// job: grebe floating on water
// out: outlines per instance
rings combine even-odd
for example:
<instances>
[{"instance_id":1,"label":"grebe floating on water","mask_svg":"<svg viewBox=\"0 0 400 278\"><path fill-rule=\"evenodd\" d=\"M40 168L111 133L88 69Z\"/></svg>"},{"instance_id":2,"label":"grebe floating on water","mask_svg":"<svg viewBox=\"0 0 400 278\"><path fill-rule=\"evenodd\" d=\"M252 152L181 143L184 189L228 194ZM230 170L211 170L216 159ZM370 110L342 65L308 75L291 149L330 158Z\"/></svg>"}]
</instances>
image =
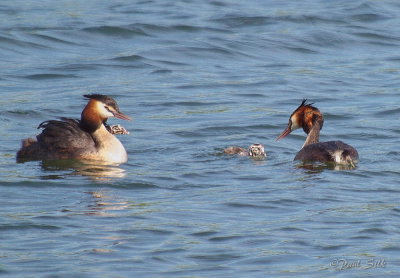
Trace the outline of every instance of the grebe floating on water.
<instances>
[{"instance_id":1,"label":"grebe floating on water","mask_svg":"<svg viewBox=\"0 0 400 278\"><path fill-rule=\"evenodd\" d=\"M276 140L279 140L285 137L295 129L302 128L307 135L305 142L301 150L297 154L294 159L295 160L307 161L332 162L339 164L345 164L354 166L358 161L358 153L356 149L351 146L340 141L335 141L319 142L319 135L323 125L324 120L321 112L311 104L306 104L307 99L304 99L299 107L291 114L287 128L278 136Z\"/></svg>"},{"instance_id":2,"label":"grebe floating on water","mask_svg":"<svg viewBox=\"0 0 400 278\"><path fill-rule=\"evenodd\" d=\"M62 118L59 120L52 120L41 123L38 128L44 129L36 138L29 138L22 141L22 146L17 155L17 161L34 160L67 159L92 160L96 160L109 163L122 163L127 161L127 153L122 144L112 133L117 133L105 123L109 117L116 117L125 120L131 120L131 118L119 111L119 107L114 99L104 95L97 94L83 95L89 100L81 115L81 120Z\"/></svg>"},{"instance_id":3,"label":"grebe floating on water","mask_svg":"<svg viewBox=\"0 0 400 278\"><path fill-rule=\"evenodd\" d=\"M254 144L250 145L248 149L247 149L240 147L234 146L224 149L224 152L225 154L234 155L236 154L242 156L249 156L258 158L267 156L266 155L265 152L264 145L260 144L256 143L258 144Z\"/></svg>"}]
</instances>

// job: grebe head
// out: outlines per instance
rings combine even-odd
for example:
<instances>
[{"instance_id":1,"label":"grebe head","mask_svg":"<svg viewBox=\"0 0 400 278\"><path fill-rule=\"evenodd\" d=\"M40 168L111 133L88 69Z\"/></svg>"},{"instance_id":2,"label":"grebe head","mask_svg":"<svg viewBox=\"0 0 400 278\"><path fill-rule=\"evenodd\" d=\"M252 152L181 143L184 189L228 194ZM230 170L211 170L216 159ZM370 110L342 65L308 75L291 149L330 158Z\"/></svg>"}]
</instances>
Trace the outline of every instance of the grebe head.
<instances>
[{"instance_id":1,"label":"grebe head","mask_svg":"<svg viewBox=\"0 0 400 278\"><path fill-rule=\"evenodd\" d=\"M253 144L249 147L248 151L250 156L255 157L264 157L266 156L264 146L262 144L256 143L258 144Z\"/></svg>"},{"instance_id":2,"label":"grebe head","mask_svg":"<svg viewBox=\"0 0 400 278\"><path fill-rule=\"evenodd\" d=\"M307 99L303 99L302 103L300 105L290 116L288 124L286 128L275 140L279 140L285 137L293 131L299 128L303 128L304 132L307 134L309 133L313 125L317 119L321 119L321 129L323 124L323 119L322 114L317 107L312 106L313 103L307 104Z\"/></svg>"},{"instance_id":3,"label":"grebe head","mask_svg":"<svg viewBox=\"0 0 400 278\"><path fill-rule=\"evenodd\" d=\"M119 118L125 120L131 120L131 118L120 111L118 105L114 99L108 96L99 94L84 95L84 97L90 100L82 112L81 117L81 122L84 127L90 132L92 132L99 128L102 124L106 122L109 117L114 117Z\"/></svg>"}]
</instances>

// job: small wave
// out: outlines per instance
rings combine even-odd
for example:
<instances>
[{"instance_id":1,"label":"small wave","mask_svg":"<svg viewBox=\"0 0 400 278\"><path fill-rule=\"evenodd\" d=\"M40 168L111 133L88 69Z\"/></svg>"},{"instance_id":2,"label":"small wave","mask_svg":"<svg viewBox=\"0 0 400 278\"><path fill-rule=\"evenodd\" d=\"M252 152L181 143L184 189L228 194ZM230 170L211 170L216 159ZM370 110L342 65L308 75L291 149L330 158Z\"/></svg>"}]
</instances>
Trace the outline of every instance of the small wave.
<instances>
[{"instance_id":1,"label":"small wave","mask_svg":"<svg viewBox=\"0 0 400 278\"><path fill-rule=\"evenodd\" d=\"M32 80L39 80L52 79L69 78L75 78L78 76L71 74L57 74L49 73L46 73L42 74L36 74L28 75L24 76L24 78Z\"/></svg>"},{"instance_id":2,"label":"small wave","mask_svg":"<svg viewBox=\"0 0 400 278\"><path fill-rule=\"evenodd\" d=\"M114 58L111 59L111 60L127 62L133 62L140 61L144 59L142 56L136 55L129 55L127 56L121 56Z\"/></svg>"},{"instance_id":3,"label":"small wave","mask_svg":"<svg viewBox=\"0 0 400 278\"><path fill-rule=\"evenodd\" d=\"M384 230L380 228L367 228L369 229L364 229L360 231L360 233L371 234L387 234L389 233Z\"/></svg>"},{"instance_id":4,"label":"small wave","mask_svg":"<svg viewBox=\"0 0 400 278\"><path fill-rule=\"evenodd\" d=\"M69 45L77 45L76 43L68 41L67 40L54 37L54 36L42 34L34 34L33 36L41 40L48 42L64 44Z\"/></svg>"},{"instance_id":5,"label":"small wave","mask_svg":"<svg viewBox=\"0 0 400 278\"><path fill-rule=\"evenodd\" d=\"M48 230L56 230L61 228L53 225L38 224L26 223L22 223L20 224L2 224L0 227L0 231L20 230L29 230L33 229Z\"/></svg>"},{"instance_id":6,"label":"small wave","mask_svg":"<svg viewBox=\"0 0 400 278\"><path fill-rule=\"evenodd\" d=\"M391 115L396 115L400 114L400 108L395 108L393 109L388 109L374 113L377 116L381 116L386 115L384 116Z\"/></svg>"},{"instance_id":7,"label":"small wave","mask_svg":"<svg viewBox=\"0 0 400 278\"><path fill-rule=\"evenodd\" d=\"M145 31L149 34L162 34L174 32L187 32L191 33L198 32L216 32L220 33L221 32L225 33L230 32L225 29L214 28L205 26L187 25L183 24L171 25L167 26L163 25L149 24L145 24L141 23L143 24L139 24L129 25L134 28L138 28Z\"/></svg>"},{"instance_id":8,"label":"small wave","mask_svg":"<svg viewBox=\"0 0 400 278\"><path fill-rule=\"evenodd\" d=\"M269 24L273 24L276 22L274 18L263 16L244 16L232 15L228 15L221 18L214 19L213 21L217 23L219 23L231 28L246 27L257 26Z\"/></svg>"},{"instance_id":9,"label":"small wave","mask_svg":"<svg viewBox=\"0 0 400 278\"><path fill-rule=\"evenodd\" d=\"M138 28L132 27L107 26L99 26L97 27L88 27L83 29L83 31L94 34L99 34L107 36L127 37L140 36L148 36L148 34L142 30Z\"/></svg>"}]
</instances>

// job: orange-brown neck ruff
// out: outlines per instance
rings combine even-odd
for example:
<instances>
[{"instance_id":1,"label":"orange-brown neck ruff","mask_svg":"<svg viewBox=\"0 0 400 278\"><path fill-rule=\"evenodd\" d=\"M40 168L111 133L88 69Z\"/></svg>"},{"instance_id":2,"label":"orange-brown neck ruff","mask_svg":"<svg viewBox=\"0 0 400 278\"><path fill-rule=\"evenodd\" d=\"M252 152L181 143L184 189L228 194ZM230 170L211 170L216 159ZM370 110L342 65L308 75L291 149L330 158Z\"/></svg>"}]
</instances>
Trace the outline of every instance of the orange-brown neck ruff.
<instances>
[{"instance_id":1,"label":"orange-brown neck ruff","mask_svg":"<svg viewBox=\"0 0 400 278\"><path fill-rule=\"evenodd\" d=\"M99 101L95 100L96 99L91 99L88 103L84 109L81 114L81 127L86 131L90 133L92 133L99 129L105 119L102 118L99 113L98 110Z\"/></svg>"},{"instance_id":2,"label":"orange-brown neck ruff","mask_svg":"<svg viewBox=\"0 0 400 278\"><path fill-rule=\"evenodd\" d=\"M319 123L320 129L322 129L323 123L323 118L322 114L319 110L319 109L312 106L305 106L303 109L303 118L302 116L303 121L302 126L305 133L308 135L314 124Z\"/></svg>"}]
</instances>

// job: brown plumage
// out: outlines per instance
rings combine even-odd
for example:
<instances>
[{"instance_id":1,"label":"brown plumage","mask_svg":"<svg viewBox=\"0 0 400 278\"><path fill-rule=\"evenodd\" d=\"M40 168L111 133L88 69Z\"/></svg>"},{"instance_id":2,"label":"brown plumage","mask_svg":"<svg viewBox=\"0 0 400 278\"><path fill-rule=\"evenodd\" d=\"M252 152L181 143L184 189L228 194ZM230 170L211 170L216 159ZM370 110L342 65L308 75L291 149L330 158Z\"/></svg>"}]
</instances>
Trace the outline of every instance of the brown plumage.
<instances>
[{"instance_id":1,"label":"brown plumage","mask_svg":"<svg viewBox=\"0 0 400 278\"><path fill-rule=\"evenodd\" d=\"M302 148L295 157L295 160L307 161L332 162L340 164L349 164L354 166L358 161L359 156L357 150L351 146L340 141L319 142L319 137L324 121L323 116L319 109L305 102L308 100L303 100L299 107L291 114L287 128L277 137L277 140L284 138L294 130L300 128L302 128L307 135L305 142Z\"/></svg>"},{"instance_id":2,"label":"brown plumage","mask_svg":"<svg viewBox=\"0 0 400 278\"><path fill-rule=\"evenodd\" d=\"M257 143L249 146L249 148L247 149L240 147L236 146L232 146L225 149L224 148L224 152L225 154L234 155L244 156L261 157L266 157L264 145Z\"/></svg>"},{"instance_id":3,"label":"brown plumage","mask_svg":"<svg viewBox=\"0 0 400 278\"><path fill-rule=\"evenodd\" d=\"M119 108L115 100L108 96L96 94L90 95L83 95L90 100L82 112L81 116L81 120L62 118L59 120L52 120L41 123L38 128L43 130L40 134L36 136L36 139L30 138L23 140L21 149L17 152L17 161L21 162L29 160L68 159L79 159L98 160L119 163L127 161L126 151L118 139L113 136L107 129L106 124L108 117L115 117L126 120L130 120L130 118L119 111Z\"/></svg>"}]
</instances>

